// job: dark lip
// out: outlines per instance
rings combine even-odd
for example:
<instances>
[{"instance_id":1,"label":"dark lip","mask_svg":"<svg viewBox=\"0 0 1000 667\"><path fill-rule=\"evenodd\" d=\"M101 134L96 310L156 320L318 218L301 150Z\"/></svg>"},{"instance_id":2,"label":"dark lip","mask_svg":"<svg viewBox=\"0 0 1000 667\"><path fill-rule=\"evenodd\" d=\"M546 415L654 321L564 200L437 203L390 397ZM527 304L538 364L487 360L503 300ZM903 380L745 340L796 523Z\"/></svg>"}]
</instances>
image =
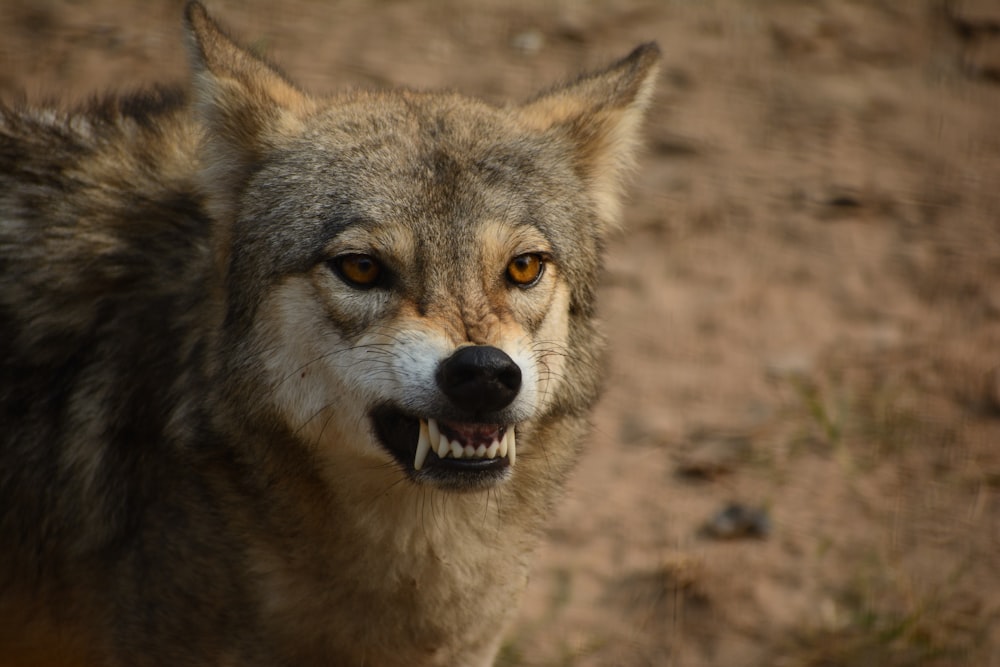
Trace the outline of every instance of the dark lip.
<instances>
[{"instance_id":1,"label":"dark lip","mask_svg":"<svg viewBox=\"0 0 1000 667\"><path fill-rule=\"evenodd\" d=\"M442 459L433 451L429 452L421 470L417 472L413 466L421 418L390 405L382 405L371 411L370 417L377 440L392 456L414 482L431 483L450 490L467 491L490 487L504 480L509 475L510 467L507 457L489 460L477 459ZM434 417L429 415L422 418Z\"/></svg>"}]
</instances>

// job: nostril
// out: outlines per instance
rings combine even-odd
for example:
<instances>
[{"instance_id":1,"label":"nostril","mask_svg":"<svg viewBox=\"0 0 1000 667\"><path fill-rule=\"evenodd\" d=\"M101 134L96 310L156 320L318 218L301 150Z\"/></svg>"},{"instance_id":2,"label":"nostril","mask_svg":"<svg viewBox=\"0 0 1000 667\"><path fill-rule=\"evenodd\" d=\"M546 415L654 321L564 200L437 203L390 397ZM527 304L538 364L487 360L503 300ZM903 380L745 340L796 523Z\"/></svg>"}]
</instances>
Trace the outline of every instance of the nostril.
<instances>
[{"instance_id":1,"label":"nostril","mask_svg":"<svg viewBox=\"0 0 1000 667\"><path fill-rule=\"evenodd\" d=\"M522 376L520 368L511 360L510 366L498 370L497 377L498 381L511 390L516 391L520 388Z\"/></svg>"},{"instance_id":2,"label":"nostril","mask_svg":"<svg viewBox=\"0 0 1000 667\"><path fill-rule=\"evenodd\" d=\"M512 402L520 389L522 378L521 369L506 353L496 347L479 345L462 347L441 364L438 371L437 382L443 393L459 408L471 412L484 412L500 410Z\"/></svg>"}]
</instances>

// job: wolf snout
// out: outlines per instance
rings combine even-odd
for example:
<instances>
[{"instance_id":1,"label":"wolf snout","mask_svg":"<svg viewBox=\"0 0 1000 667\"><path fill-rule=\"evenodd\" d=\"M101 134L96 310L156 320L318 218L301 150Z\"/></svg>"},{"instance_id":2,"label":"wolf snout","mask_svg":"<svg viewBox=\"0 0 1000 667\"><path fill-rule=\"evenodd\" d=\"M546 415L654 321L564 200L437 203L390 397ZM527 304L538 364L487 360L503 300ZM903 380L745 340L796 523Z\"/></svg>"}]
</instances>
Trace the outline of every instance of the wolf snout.
<instances>
[{"instance_id":1,"label":"wolf snout","mask_svg":"<svg viewBox=\"0 0 1000 667\"><path fill-rule=\"evenodd\" d=\"M493 412L505 408L515 399L521 386L522 376L520 367L503 351L495 347L483 345L473 345L460 348L440 364L436 380L441 391L460 409L473 413Z\"/></svg>"}]
</instances>

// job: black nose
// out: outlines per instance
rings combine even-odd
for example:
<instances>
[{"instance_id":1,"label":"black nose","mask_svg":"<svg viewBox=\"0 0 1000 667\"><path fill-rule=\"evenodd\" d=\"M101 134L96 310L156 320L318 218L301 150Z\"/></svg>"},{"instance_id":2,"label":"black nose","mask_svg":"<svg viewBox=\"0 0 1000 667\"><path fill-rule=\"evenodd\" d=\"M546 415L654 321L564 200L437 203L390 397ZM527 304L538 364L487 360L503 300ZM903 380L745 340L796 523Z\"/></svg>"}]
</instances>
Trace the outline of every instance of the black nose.
<instances>
[{"instance_id":1,"label":"black nose","mask_svg":"<svg viewBox=\"0 0 1000 667\"><path fill-rule=\"evenodd\" d=\"M491 346L477 345L462 347L440 365L437 375L437 385L456 407L469 412L487 412L499 410L509 405L515 398L521 385L521 369L504 351Z\"/></svg>"}]
</instances>

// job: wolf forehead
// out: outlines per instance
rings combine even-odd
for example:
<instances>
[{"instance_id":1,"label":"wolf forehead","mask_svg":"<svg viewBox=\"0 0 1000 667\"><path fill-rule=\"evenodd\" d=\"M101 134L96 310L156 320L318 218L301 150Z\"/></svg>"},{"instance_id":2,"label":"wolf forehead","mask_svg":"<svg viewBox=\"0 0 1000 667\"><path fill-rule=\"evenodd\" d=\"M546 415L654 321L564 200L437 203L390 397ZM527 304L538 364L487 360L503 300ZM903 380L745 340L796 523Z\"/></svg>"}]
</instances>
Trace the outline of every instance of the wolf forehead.
<instances>
[{"instance_id":1,"label":"wolf forehead","mask_svg":"<svg viewBox=\"0 0 1000 667\"><path fill-rule=\"evenodd\" d=\"M253 173L247 178L236 216L236 240L264 243L293 262L315 261L300 254L304 247L320 248L349 228L377 232L382 225L405 225L430 246L454 246L463 242L475 243L483 225L500 224L512 230L528 226L546 238L549 252L557 258L571 237L577 246L586 235L588 211L579 194L585 189L571 161L571 149L562 139L520 123L512 112L461 96L390 91L336 98L269 146L257 159Z\"/></svg>"}]
</instances>

